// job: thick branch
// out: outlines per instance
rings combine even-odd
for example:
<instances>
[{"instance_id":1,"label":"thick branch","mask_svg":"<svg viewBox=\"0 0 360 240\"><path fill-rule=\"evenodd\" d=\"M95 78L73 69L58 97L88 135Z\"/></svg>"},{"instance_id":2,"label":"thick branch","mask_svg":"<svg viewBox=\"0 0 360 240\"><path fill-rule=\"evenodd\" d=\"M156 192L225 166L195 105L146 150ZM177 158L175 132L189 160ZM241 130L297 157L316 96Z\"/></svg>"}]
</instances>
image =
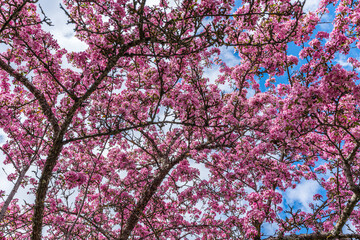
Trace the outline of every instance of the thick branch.
<instances>
[{"instance_id":1,"label":"thick branch","mask_svg":"<svg viewBox=\"0 0 360 240\"><path fill-rule=\"evenodd\" d=\"M138 202L132 212L130 216L127 220L119 240L127 240L138 222L139 219L152 197L157 191L157 190L160 185L172 168L186 158L191 149L184 152L174 160L169 162L161 169L159 171L155 176L149 187L148 186L142 194ZM220 147L224 147L226 144L220 143L219 139L230 133L227 132L206 143L200 145L194 149L198 151L206 149L216 149ZM166 162L161 160L160 160L160 162ZM163 157L166 158L167 156Z\"/></svg>"},{"instance_id":2,"label":"thick branch","mask_svg":"<svg viewBox=\"0 0 360 240\"><path fill-rule=\"evenodd\" d=\"M181 161L181 159L177 159L179 160L170 164L169 164L159 171L154 178L149 187L147 187L140 197L140 199L133 210L130 216L127 220L125 226L119 239L120 240L127 240L135 227L143 211L152 197L156 192L158 188L166 176L173 167L175 165L179 162Z\"/></svg>"},{"instance_id":3,"label":"thick branch","mask_svg":"<svg viewBox=\"0 0 360 240\"><path fill-rule=\"evenodd\" d=\"M340 218L334 228L331 232L332 236L337 236L341 231L343 227L347 221L356 205L359 201L360 200L360 196L358 194L354 193L348 202L348 203L345 207L340 217Z\"/></svg>"},{"instance_id":4,"label":"thick branch","mask_svg":"<svg viewBox=\"0 0 360 240\"><path fill-rule=\"evenodd\" d=\"M360 187L356 185L353 179L350 162L352 162L354 159L356 155L358 150L359 150L360 144L357 144L353 150L350 154L346 159L343 159L344 167L344 173L352 191L358 195L360 195Z\"/></svg>"},{"instance_id":5,"label":"thick branch","mask_svg":"<svg viewBox=\"0 0 360 240\"><path fill-rule=\"evenodd\" d=\"M47 118L51 124L56 134L59 130L59 128L58 121L52 111L50 106L47 101L43 93L38 89L25 77L19 73L0 58L0 68L7 72L8 73L18 81L22 83L35 97L38 100L44 114Z\"/></svg>"},{"instance_id":6,"label":"thick branch","mask_svg":"<svg viewBox=\"0 0 360 240\"><path fill-rule=\"evenodd\" d=\"M33 230L31 238L33 240L41 240L42 226L43 221L44 203L45 200L49 182L51 178L53 169L55 166L58 158L61 152L63 145L62 138L57 138L54 142L52 147L50 151L40 178L39 184L36 192L36 196L34 208L34 215L32 220Z\"/></svg>"}]
</instances>

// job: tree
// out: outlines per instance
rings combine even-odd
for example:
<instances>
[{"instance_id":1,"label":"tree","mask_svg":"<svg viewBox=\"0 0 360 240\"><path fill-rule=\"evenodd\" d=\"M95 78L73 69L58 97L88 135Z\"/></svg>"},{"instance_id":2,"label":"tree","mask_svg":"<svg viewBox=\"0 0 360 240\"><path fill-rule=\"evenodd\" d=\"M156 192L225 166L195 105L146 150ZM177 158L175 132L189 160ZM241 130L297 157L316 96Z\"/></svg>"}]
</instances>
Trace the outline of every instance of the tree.
<instances>
[{"instance_id":1,"label":"tree","mask_svg":"<svg viewBox=\"0 0 360 240\"><path fill-rule=\"evenodd\" d=\"M358 42L359 3L355 1L322 1L316 12L303 12L304 3L285 0L242 1L236 12L234 0L184 0L150 5L144 0L110 0L104 1L66 0L61 8L67 15L77 37L89 47L84 51L70 52L60 47L52 35L42 28L51 21L35 0L1 0L0 40L5 49L0 56L1 91L0 96L0 126L8 138L0 148L5 158L4 165L12 167L13 172L7 173L7 181L14 183L11 191L2 193L0 220L0 236L5 239L297 239L360 239L359 182L359 112L358 59L348 57L352 70L335 63L337 54L349 55ZM287 204L285 191L311 180L320 186L310 207ZM234 46L240 59L236 66L230 67L222 61L219 47ZM316 29L331 4L337 7L331 31L320 31ZM204 77L204 69L213 64L220 65L221 73L215 83ZM302 47L298 58L287 53L292 42ZM29 196L19 199L19 188L26 188ZM259 81L266 79L266 90L260 91ZM344 232L344 226L350 223L354 232ZM277 229L271 232L265 228L271 222ZM221 91L222 84L232 90ZM256 91L253 97L248 96L249 91ZM286 83L278 83L286 76Z\"/></svg>"}]
</instances>

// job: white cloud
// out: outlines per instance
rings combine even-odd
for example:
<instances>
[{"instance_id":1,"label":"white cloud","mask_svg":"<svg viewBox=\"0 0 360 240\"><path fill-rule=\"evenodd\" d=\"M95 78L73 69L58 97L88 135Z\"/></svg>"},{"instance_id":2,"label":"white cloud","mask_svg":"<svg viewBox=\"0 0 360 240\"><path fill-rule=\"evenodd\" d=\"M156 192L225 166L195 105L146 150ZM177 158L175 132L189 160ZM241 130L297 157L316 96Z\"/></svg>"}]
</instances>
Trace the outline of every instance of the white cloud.
<instances>
[{"instance_id":1,"label":"white cloud","mask_svg":"<svg viewBox=\"0 0 360 240\"><path fill-rule=\"evenodd\" d=\"M311 208L309 207L309 203L313 202L313 195L319 192L320 186L316 181L310 180L306 180L308 181L304 181L297 185L295 189L287 189L283 196L284 196L288 204L293 205L291 204L299 203L303 206L302 210L306 212L310 212Z\"/></svg>"},{"instance_id":2,"label":"white cloud","mask_svg":"<svg viewBox=\"0 0 360 240\"><path fill-rule=\"evenodd\" d=\"M7 135L1 128L0 130L0 144L2 144L6 142L8 138L7 139Z\"/></svg>"},{"instance_id":3,"label":"white cloud","mask_svg":"<svg viewBox=\"0 0 360 240\"><path fill-rule=\"evenodd\" d=\"M262 226L263 230L263 232L265 235L266 236L271 236L275 234L275 233L279 228L277 224L274 224L265 222Z\"/></svg>"},{"instance_id":4,"label":"white cloud","mask_svg":"<svg viewBox=\"0 0 360 240\"><path fill-rule=\"evenodd\" d=\"M180 5L181 1L182 0L166 0L168 4L169 7L177 7L175 6ZM155 6L160 4L160 0L147 0L146 3L146 5L151 6Z\"/></svg>"},{"instance_id":5,"label":"white cloud","mask_svg":"<svg viewBox=\"0 0 360 240\"><path fill-rule=\"evenodd\" d=\"M49 26L45 24L43 25L43 29L51 33L58 42L61 47L66 49L69 51L76 51L76 52L85 50L88 46L75 37L74 36L74 25L70 24L67 24L68 18L64 12L60 7L61 1L59 0L45 1L47 0L40 0L39 3L47 17L49 18L54 26Z\"/></svg>"},{"instance_id":6,"label":"white cloud","mask_svg":"<svg viewBox=\"0 0 360 240\"><path fill-rule=\"evenodd\" d=\"M255 94L255 90L251 88L247 89L247 91L246 98L250 98L254 96Z\"/></svg>"},{"instance_id":7,"label":"white cloud","mask_svg":"<svg viewBox=\"0 0 360 240\"><path fill-rule=\"evenodd\" d=\"M159 5L160 1L161 0L148 0L147 2L146 0L146 5L150 6L154 6Z\"/></svg>"},{"instance_id":8,"label":"white cloud","mask_svg":"<svg viewBox=\"0 0 360 240\"><path fill-rule=\"evenodd\" d=\"M318 8L321 0L305 0L304 11L307 12L311 12L309 11L313 12Z\"/></svg>"},{"instance_id":9,"label":"white cloud","mask_svg":"<svg viewBox=\"0 0 360 240\"><path fill-rule=\"evenodd\" d=\"M209 180L210 172L208 168L206 168L206 166L202 163L198 163L191 159L189 161L191 167L196 168L199 170L200 174L200 179Z\"/></svg>"},{"instance_id":10,"label":"white cloud","mask_svg":"<svg viewBox=\"0 0 360 240\"><path fill-rule=\"evenodd\" d=\"M345 55L341 54L340 54L336 57L335 61L346 69L349 70L353 69L352 68L352 64L351 64L347 61L348 59Z\"/></svg>"},{"instance_id":11,"label":"white cloud","mask_svg":"<svg viewBox=\"0 0 360 240\"><path fill-rule=\"evenodd\" d=\"M219 58L224 62L230 67L232 67L240 63L240 59L235 52L235 49L232 47L226 47L224 46L219 48L221 52Z\"/></svg>"},{"instance_id":12,"label":"white cloud","mask_svg":"<svg viewBox=\"0 0 360 240\"><path fill-rule=\"evenodd\" d=\"M57 29L50 31L53 35L53 37L57 40L60 47L65 48L67 51L72 52L76 52L83 51L87 49L87 44L81 41L72 34L60 31Z\"/></svg>"},{"instance_id":13,"label":"white cloud","mask_svg":"<svg viewBox=\"0 0 360 240\"><path fill-rule=\"evenodd\" d=\"M349 221L346 222L348 223L344 226L343 231L343 233L346 234L356 233L356 227Z\"/></svg>"}]
</instances>

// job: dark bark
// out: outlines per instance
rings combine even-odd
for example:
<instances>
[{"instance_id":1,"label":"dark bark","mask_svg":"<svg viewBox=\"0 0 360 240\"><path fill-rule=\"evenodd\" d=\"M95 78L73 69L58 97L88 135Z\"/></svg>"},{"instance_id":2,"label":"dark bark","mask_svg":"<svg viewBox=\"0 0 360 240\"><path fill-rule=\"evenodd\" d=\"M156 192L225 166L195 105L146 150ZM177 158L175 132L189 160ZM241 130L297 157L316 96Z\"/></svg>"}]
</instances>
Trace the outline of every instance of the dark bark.
<instances>
[{"instance_id":1,"label":"dark bark","mask_svg":"<svg viewBox=\"0 0 360 240\"><path fill-rule=\"evenodd\" d=\"M138 202L132 212L130 216L127 220L125 226L119 239L120 240L127 240L138 222L139 219L148 203L152 197L156 192L158 188L166 176L176 163L180 162L180 160L177 161L177 162L169 164L158 172L148 188L143 192Z\"/></svg>"},{"instance_id":2,"label":"dark bark","mask_svg":"<svg viewBox=\"0 0 360 240\"><path fill-rule=\"evenodd\" d=\"M62 142L62 138L54 142L53 146L45 163L36 193L36 197L34 209L34 214L32 223L33 231L31 237L32 240L41 240L42 228L43 221L44 205L45 200L49 182L51 178L52 172L57 162L57 160L61 152L63 146Z\"/></svg>"},{"instance_id":3,"label":"dark bark","mask_svg":"<svg viewBox=\"0 0 360 240\"><path fill-rule=\"evenodd\" d=\"M354 193L348 203L345 207L340 217L340 218L334 228L331 232L332 235L335 236L341 233L343 227L347 221L356 205L359 202L360 198L356 193Z\"/></svg>"}]
</instances>

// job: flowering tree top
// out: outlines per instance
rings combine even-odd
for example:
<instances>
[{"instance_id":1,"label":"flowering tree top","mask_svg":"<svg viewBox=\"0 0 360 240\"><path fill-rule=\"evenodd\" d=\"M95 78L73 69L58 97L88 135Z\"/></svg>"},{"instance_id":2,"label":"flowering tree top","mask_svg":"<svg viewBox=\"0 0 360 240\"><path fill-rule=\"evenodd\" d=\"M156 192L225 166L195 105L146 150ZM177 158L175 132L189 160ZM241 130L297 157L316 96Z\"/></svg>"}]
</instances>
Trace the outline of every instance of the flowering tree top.
<instances>
[{"instance_id":1,"label":"flowering tree top","mask_svg":"<svg viewBox=\"0 0 360 240\"><path fill-rule=\"evenodd\" d=\"M145 0L65 0L58 10L65 13L77 39L86 46L84 50L72 51L61 43L48 31L52 16L47 14L36 0L0 0L0 126L5 140L0 145L4 187L1 191L0 239L273 239L360 239L360 123L360 90L358 72L360 65L355 53L359 47L360 6L358 1L340 0L322 0L315 11L305 11L304 2L287 0L253 0L237 2L229 0L194 0L162 1L151 5ZM222 50L232 46L238 59L230 64L223 59ZM311 189L310 200L294 201L298 196L305 185ZM220 70L217 76L206 77L206 70L215 65ZM339 64L339 57L347 60L346 64Z\"/></svg>"}]
</instances>

